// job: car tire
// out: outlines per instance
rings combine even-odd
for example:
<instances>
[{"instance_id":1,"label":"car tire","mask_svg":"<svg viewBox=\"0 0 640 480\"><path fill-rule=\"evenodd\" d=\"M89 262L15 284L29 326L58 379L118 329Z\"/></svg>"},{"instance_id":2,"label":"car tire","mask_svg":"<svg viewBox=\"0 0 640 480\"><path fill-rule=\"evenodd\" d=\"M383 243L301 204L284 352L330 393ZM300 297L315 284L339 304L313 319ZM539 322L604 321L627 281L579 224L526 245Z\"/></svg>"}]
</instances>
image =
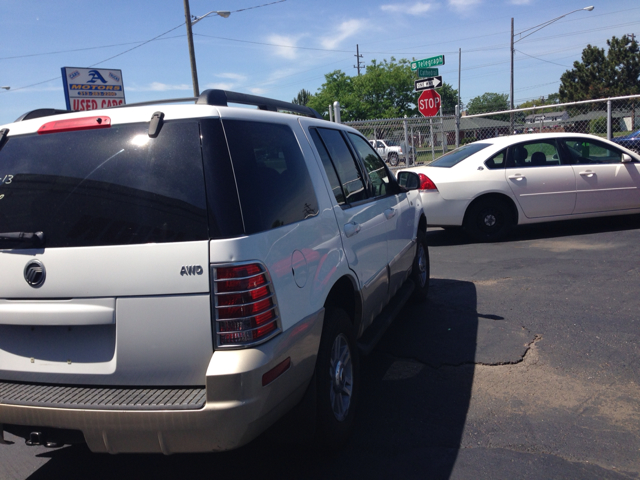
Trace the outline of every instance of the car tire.
<instances>
[{"instance_id":1,"label":"car tire","mask_svg":"<svg viewBox=\"0 0 640 480\"><path fill-rule=\"evenodd\" d=\"M359 359L353 326L347 313L342 308L328 308L326 312L321 340L316 365L317 419L316 442L321 449L327 451L334 451L342 447L348 440L353 430L356 407L360 385L359 366Z\"/></svg>"},{"instance_id":2,"label":"car tire","mask_svg":"<svg viewBox=\"0 0 640 480\"><path fill-rule=\"evenodd\" d=\"M398 155L394 153L393 154L389 154L388 157L389 164L394 167L398 165Z\"/></svg>"},{"instance_id":3,"label":"car tire","mask_svg":"<svg viewBox=\"0 0 640 480\"><path fill-rule=\"evenodd\" d=\"M515 223L511 212L505 202L493 199L488 199L479 201L471 205L466 213L463 225L464 231L475 240L481 242L490 242L499 240L505 237L513 227Z\"/></svg>"},{"instance_id":4,"label":"car tire","mask_svg":"<svg viewBox=\"0 0 640 480\"><path fill-rule=\"evenodd\" d=\"M416 302L425 302L428 296L430 276L430 264L428 248L425 232L420 230L417 236L417 245L416 254L413 261L413 265L411 274L411 278L415 284L415 288L411 299Z\"/></svg>"}]
</instances>

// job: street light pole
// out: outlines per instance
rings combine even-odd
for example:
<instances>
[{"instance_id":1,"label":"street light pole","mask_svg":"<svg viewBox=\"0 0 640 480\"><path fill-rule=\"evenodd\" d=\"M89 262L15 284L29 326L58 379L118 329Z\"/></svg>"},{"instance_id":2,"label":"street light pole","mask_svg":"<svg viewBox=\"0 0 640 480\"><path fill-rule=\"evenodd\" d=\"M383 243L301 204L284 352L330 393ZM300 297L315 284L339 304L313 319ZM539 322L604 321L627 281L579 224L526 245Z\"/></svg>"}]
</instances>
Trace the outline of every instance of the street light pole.
<instances>
[{"instance_id":1,"label":"street light pole","mask_svg":"<svg viewBox=\"0 0 640 480\"><path fill-rule=\"evenodd\" d=\"M553 23L566 16L579 11L592 11L595 6L591 6L577 9L562 15L520 32L518 34L514 34L514 18L511 18L511 36L510 49L511 59L510 92L510 109L514 110L514 55L515 51L514 44L529 36L543 28ZM521 35L526 32L529 32L530 30L534 30L524 36L514 41L514 35ZM513 132L513 113L511 113L511 129Z\"/></svg>"},{"instance_id":2,"label":"street light pole","mask_svg":"<svg viewBox=\"0 0 640 480\"><path fill-rule=\"evenodd\" d=\"M211 11L199 17L191 16L189 4L189 0L184 0L184 5L189 51L194 97L199 97L199 88L195 55L193 39L192 26L209 15L215 14L224 18L228 18L231 12L227 11Z\"/></svg>"}]
</instances>

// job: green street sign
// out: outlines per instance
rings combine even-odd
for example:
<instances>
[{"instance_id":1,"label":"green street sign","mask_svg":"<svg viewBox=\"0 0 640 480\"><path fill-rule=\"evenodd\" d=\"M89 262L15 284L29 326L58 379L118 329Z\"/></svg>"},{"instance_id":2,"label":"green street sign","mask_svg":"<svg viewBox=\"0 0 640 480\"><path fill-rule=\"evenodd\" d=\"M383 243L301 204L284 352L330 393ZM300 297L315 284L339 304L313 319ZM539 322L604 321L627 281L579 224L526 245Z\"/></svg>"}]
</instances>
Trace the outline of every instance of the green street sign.
<instances>
[{"instance_id":1,"label":"green street sign","mask_svg":"<svg viewBox=\"0 0 640 480\"><path fill-rule=\"evenodd\" d=\"M427 68L446 64L445 63L445 59L444 55L438 55L440 56L432 57L428 58L417 61L411 62L411 70L414 71L418 70L420 68Z\"/></svg>"},{"instance_id":2,"label":"green street sign","mask_svg":"<svg viewBox=\"0 0 640 480\"><path fill-rule=\"evenodd\" d=\"M422 78L425 77L434 77L439 75L439 72L437 68L418 68L418 76Z\"/></svg>"}]
</instances>

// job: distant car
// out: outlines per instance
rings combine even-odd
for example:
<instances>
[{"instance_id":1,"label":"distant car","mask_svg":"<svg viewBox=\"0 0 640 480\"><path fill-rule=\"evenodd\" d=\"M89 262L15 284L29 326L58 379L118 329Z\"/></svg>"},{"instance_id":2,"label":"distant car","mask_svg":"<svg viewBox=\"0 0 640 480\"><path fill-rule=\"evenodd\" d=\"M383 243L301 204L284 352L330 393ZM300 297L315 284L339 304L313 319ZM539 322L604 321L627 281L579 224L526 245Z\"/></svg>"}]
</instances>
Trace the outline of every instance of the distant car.
<instances>
[{"instance_id":1,"label":"distant car","mask_svg":"<svg viewBox=\"0 0 640 480\"><path fill-rule=\"evenodd\" d=\"M392 166L397 166L400 160L406 161L404 155L402 147L399 143L389 140L370 140L369 142L375 149L382 159L387 162Z\"/></svg>"},{"instance_id":2,"label":"distant car","mask_svg":"<svg viewBox=\"0 0 640 480\"><path fill-rule=\"evenodd\" d=\"M428 165L405 169L419 174L421 183L420 188L424 210L430 226L463 227L466 232L478 241L494 241L504 237L514 225L580 218L640 213L640 156L609 141L590 135L567 133L549 133L500 137L475 142L461 147L441 157Z\"/></svg>"},{"instance_id":3,"label":"distant car","mask_svg":"<svg viewBox=\"0 0 640 480\"><path fill-rule=\"evenodd\" d=\"M625 147L637 153L640 153L640 130L639 130L624 136L617 137L612 139L612 141Z\"/></svg>"}]
</instances>

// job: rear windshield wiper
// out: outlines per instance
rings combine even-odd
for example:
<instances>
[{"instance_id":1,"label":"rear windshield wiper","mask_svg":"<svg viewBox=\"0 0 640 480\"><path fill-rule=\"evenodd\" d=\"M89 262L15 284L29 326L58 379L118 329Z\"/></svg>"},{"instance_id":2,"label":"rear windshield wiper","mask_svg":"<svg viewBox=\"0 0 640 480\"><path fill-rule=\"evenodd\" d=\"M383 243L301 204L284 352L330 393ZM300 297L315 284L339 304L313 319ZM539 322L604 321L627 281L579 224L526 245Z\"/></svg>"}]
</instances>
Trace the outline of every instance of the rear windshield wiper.
<instances>
[{"instance_id":1,"label":"rear windshield wiper","mask_svg":"<svg viewBox=\"0 0 640 480\"><path fill-rule=\"evenodd\" d=\"M0 242L5 241L12 243L23 243L35 245L44 245L44 233L40 231L38 232L8 232L0 233Z\"/></svg>"}]
</instances>

